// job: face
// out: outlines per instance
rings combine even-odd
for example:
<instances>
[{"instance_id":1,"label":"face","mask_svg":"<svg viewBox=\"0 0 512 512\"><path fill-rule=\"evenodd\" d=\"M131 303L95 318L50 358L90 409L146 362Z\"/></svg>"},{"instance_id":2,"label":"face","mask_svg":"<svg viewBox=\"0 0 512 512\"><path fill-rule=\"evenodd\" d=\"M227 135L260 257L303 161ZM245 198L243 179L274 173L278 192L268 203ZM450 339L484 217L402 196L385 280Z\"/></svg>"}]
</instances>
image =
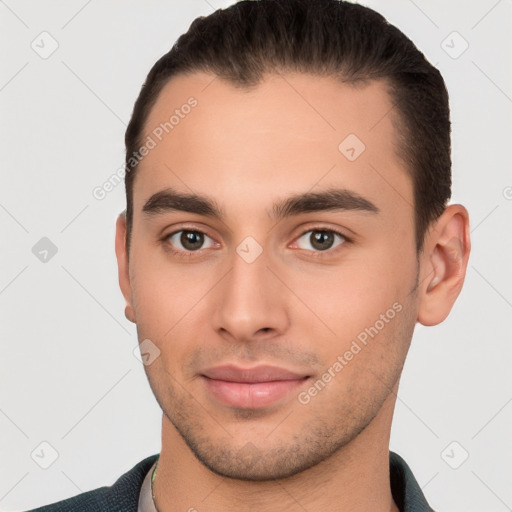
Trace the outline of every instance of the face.
<instances>
[{"instance_id":1,"label":"face","mask_svg":"<svg viewBox=\"0 0 512 512\"><path fill-rule=\"evenodd\" d=\"M254 89L238 89L212 75L199 73L176 77L165 86L147 120L144 137L147 148L137 170L133 195L134 212L128 278L123 288L137 323L139 341L149 340L150 353L159 355L145 367L151 387L168 421L200 461L219 475L256 480L289 476L321 463L353 442L363 430L378 419L384 404L392 401L418 313L417 281L412 182L399 158L391 115L392 104L383 84L376 81L360 88L305 74L270 75Z\"/></svg>"}]
</instances>

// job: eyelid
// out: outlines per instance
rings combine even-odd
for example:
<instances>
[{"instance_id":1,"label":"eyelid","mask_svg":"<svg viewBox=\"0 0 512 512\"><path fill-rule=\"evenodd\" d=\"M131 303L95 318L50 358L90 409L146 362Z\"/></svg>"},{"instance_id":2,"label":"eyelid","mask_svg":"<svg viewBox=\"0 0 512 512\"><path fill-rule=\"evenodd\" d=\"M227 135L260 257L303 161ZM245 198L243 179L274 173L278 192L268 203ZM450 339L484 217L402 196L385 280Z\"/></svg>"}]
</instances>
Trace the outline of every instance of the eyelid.
<instances>
[{"instance_id":1,"label":"eyelid","mask_svg":"<svg viewBox=\"0 0 512 512\"><path fill-rule=\"evenodd\" d=\"M294 239L295 240L301 237L305 234L312 231L319 231L332 232L339 235L344 238L348 243L353 241L352 235L348 235L344 229L322 225L313 225L303 229Z\"/></svg>"},{"instance_id":2,"label":"eyelid","mask_svg":"<svg viewBox=\"0 0 512 512\"><path fill-rule=\"evenodd\" d=\"M161 235L161 239L165 240L171 236L179 232L184 231L198 232L203 234L208 237L217 242L216 238L210 234L209 229L205 227L190 223L190 224L185 223L174 227L168 231L167 228L163 230L164 234Z\"/></svg>"}]
</instances>

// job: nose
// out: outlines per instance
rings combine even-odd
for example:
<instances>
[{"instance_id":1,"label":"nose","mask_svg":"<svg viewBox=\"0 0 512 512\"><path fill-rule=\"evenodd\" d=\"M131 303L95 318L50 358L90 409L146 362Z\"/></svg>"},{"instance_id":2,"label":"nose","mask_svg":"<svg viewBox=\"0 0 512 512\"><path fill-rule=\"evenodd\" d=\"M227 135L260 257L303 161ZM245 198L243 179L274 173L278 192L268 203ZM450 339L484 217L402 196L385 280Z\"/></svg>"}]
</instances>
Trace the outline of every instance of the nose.
<instances>
[{"instance_id":1,"label":"nose","mask_svg":"<svg viewBox=\"0 0 512 512\"><path fill-rule=\"evenodd\" d=\"M260 340L269 340L285 333L289 325L288 295L286 289L276 276L274 268L269 269L269 259L264 252L254 261L250 262L246 261L234 251L232 258L232 265L230 271L217 287L216 306L213 317L214 329L219 335L232 342L246 342Z\"/></svg>"}]
</instances>

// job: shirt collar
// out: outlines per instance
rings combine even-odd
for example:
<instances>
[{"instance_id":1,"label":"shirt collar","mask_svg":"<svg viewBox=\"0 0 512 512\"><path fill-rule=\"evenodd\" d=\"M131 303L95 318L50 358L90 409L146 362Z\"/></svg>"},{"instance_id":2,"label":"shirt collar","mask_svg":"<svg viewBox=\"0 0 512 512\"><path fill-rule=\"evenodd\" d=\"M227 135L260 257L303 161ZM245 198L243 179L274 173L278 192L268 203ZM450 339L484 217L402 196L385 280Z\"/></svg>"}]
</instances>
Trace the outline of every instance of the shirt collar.
<instances>
[{"instance_id":1,"label":"shirt collar","mask_svg":"<svg viewBox=\"0 0 512 512\"><path fill-rule=\"evenodd\" d=\"M407 463L396 453L390 451L390 482L393 499L401 512L434 512L428 503L420 487ZM139 497L138 512L157 512L153 501L151 487L151 477L156 464L156 461L147 474L144 480Z\"/></svg>"}]
</instances>

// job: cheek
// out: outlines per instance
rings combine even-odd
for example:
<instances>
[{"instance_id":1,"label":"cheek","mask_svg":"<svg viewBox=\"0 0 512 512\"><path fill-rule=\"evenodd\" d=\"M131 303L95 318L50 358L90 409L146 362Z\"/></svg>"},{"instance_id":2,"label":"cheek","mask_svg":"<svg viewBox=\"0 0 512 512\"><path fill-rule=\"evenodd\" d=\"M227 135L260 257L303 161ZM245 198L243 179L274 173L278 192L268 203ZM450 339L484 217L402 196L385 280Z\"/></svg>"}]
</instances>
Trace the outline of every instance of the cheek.
<instances>
[{"instance_id":1,"label":"cheek","mask_svg":"<svg viewBox=\"0 0 512 512\"><path fill-rule=\"evenodd\" d=\"M132 263L132 275L131 280L134 305L138 327L144 337L159 339L163 337L178 321L180 317L184 315L184 311L191 299L186 296L191 294L191 286L185 286L186 275L170 271L169 267L154 258L145 255L135 254Z\"/></svg>"},{"instance_id":2,"label":"cheek","mask_svg":"<svg viewBox=\"0 0 512 512\"><path fill-rule=\"evenodd\" d=\"M397 270L396 259L383 254L375 254L372 258L348 258L338 265L314 274L301 272L290 276L291 287L304 301L312 315L296 317L299 323L308 323L313 315L318 317L315 326L321 320L326 326L326 332L333 331L335 336L343 339L372 324L397 301L402 302L405 298L409 280L407 276L410 272L401 264L401 271Z\"/></svg>"},{"instance_id":3,"label":"cheek","mask_svg":"<svg viewBox=\"0 0 512 512\"><path fill-rule=\"evenodd\" d=\"M218 278L218 274L204 269L200 271L192 265L172 265L161 256L145 262L140 258L133 258L133 268L132 287L139 340L150 339L158 348L167 368L174 368L208 336L205 330L208 326L208 314L207 307L209 303L207 295Z\"/></svg>"},{"instance_id":4,"label":"cheek","mask_svg":"<svg viewBox=\"0 0 512 512\"><path fill-rule=\"evenodd\" d=\"M310 312L295 307L295 320L297 332L309 339L321 361L329 368L342 356L343 377L335 387L346 385L353 380L366 379L369 375L361 368L380 373L382 365L399 365L408 344L407 340L411 322L406 313L411 304L409 294L414 278L415 267L405 258L401 259L390 252L374 250L371 256L348 258L340 265L332 268L324 274L313 277L304 273L295 275L294 289L300 290ZM402 332L405 325L407 333Z\"/></svg>"}]
</instances>

